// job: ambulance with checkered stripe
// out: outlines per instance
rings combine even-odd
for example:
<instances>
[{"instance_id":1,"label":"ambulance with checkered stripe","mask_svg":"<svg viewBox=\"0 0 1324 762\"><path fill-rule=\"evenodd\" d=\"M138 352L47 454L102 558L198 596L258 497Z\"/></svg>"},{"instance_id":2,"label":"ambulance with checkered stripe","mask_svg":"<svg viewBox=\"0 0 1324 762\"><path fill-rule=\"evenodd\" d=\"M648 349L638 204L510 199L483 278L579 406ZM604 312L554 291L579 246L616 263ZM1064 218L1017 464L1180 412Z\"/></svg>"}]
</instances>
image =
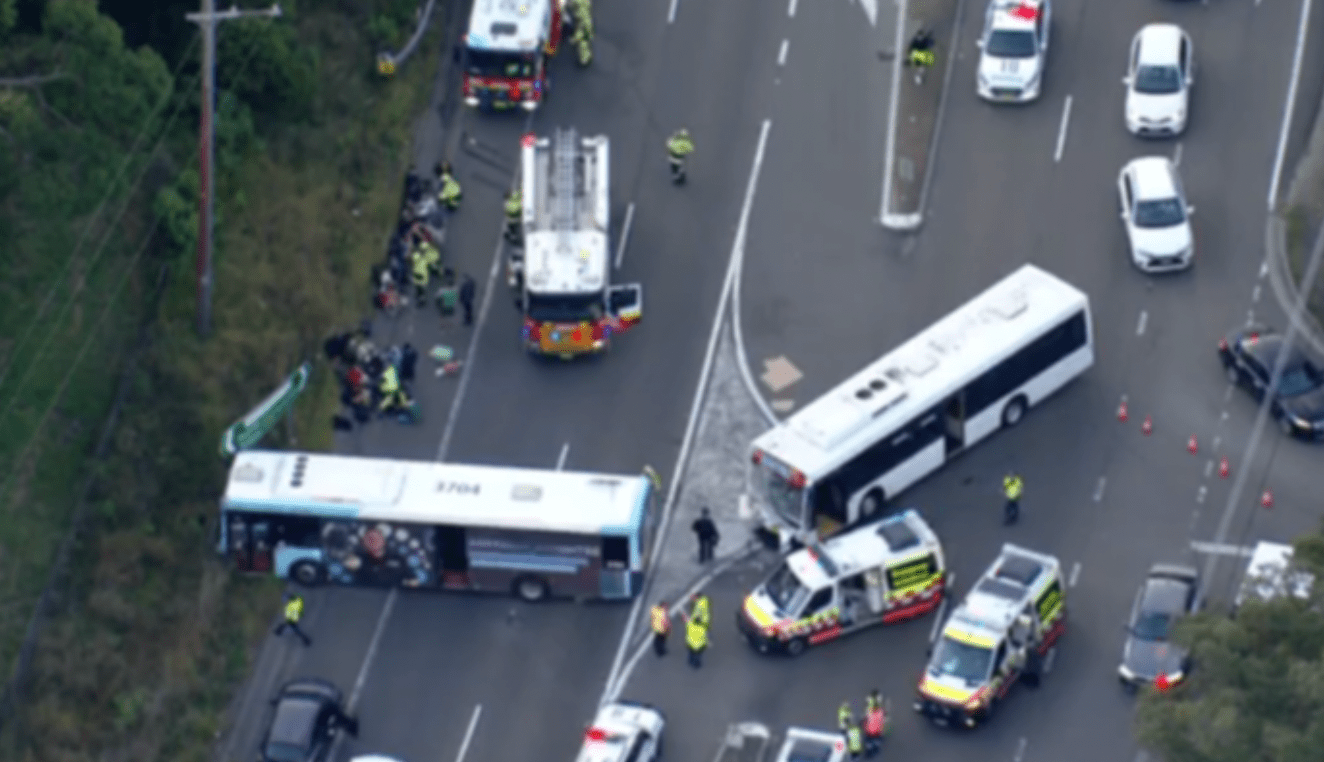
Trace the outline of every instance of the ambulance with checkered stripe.
<instances>
[{"instance_id":1,"label":"ambulance with checkered stripe","mask_svg":"<svg viewBox=\"0 0 1324 762\"><path fill-rule=\"evenodd\" d=\"M600 707L592 725L586 729L583 745L575 762L654 762L661 757L663 745L663 732L666 722L663 713L653 706L636 702L619 700Z\"/></svg>"},{"instance_id":2,"label":"ambulance with checkered stripe","mask_svg":"<svg viewBox=\"0 0 1324 762\"><path fill-rule=\"evenodd\" d=\"M1004 544L998 557L981 576L962 603L951 613L930 653L930 660L918 683L915 710L941 725L960 725L972 728L986 720L1018 681L1037 687L1054 646L1066 629L1065 587L1058 558L1011 544Z\"/></svg>"},{"instance_id":3,"label":"ambulance with checkered stripe","mask_svg":"<svg viewBox=\"0 0 1324 762\"><path fill-rule=\"evenodd\" d=\"M891 624L920 616L938 607L946 586L945 556L937 536L916 510L910 509L790 553L766 581L748 595L737 617L738 627L752 646L763 654L775 651L797 656L807 648L875 624Z\"/></svg>"}]
</instances>

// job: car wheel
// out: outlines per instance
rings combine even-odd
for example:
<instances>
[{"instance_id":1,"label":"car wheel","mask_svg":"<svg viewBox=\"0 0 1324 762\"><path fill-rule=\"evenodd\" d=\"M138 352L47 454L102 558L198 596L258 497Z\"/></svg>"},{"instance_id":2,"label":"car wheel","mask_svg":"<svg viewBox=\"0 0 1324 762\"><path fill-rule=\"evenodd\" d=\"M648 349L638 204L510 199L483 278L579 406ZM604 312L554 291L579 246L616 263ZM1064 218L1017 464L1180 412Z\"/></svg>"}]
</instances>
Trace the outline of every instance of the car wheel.
<instances>
[{"instance_id":1,"label":"car wheel","mask_svg":"<svg viewBox=\"0 0 1324 762\"><path fill-rule=\"evenodd\" d=\"M1233 385L1240 385L1240 374L1234 365L1230 364L1225 364L1224 368L1225 370L1225 375L1229 383Z\"/></svg>"},{"instance_id":2,"label":"car wheel","mask_svg":"<svg viewBox=\"0 0 1324 762\"><path fill-rule=\"evenodd\" d=\"M883 491L879 488L875 488L868 491L862 499L860 503L860 514L861 518L866 520L875 518L879 516L883 513L885 498Z\"/></svg>"},{"instance_id":3,"label":"car wheel","mask_svg":"<svg viewBox=\"0 0 1324 762\"><path fill-rule=\"evenodd\" d=\"M1017 396L1008 402L1004 408L1002 414L1002 423L1004 427L1014 427L1021 421L1027 408L1027 399L1023 396Z\"/></svg>"},{"instance_id":4,"label":"car wheel","mask_svg":"<svg viewBox=\"0 0 1324 762\"><path fill-rule=\"evenodd\" d=\"M807 648L807 642L805 638L801 637L797 637L789 641L786 646L786 651L787 655L793 658L802 655Z\"/></svg>"},{"instance_id":5,"label":"car wheel","mask_svg":"<svg viewBox=\"0 0 1324 762\"><path fill-rule=\"evenodd\" d=\"M294 563L289 572L289 577L297 583L306 587L316 587L324 581L324 569L320 564L309 560L304 560Z\"/></svg>"},{"instance_id":6,"label":"car wheel","mask_svg":"<svg viewBox=\"0 0 1324 762\"><path fill-rule=\"evenodd\" d=\"M549 594L549 587L546 581L536 576L522 576L514 581L513 588L515 595L527 602L535 603L545 600Z\"/></svg>"}]
</instances>

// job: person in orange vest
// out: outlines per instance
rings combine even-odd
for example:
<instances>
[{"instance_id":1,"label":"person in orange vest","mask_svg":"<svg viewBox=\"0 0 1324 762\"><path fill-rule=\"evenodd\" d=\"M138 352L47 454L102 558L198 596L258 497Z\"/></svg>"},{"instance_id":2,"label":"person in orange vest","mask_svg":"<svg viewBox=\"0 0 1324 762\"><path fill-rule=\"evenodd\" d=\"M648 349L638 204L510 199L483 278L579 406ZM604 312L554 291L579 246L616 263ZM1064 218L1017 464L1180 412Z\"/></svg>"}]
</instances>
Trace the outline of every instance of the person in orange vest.
<instances>
[{"instance_id":1,"label":"person in orange vest","mask_svg":"<svg viewBox=\"0 0 1324 762\"><path fill-rule=\"evenodd\" d=\"M652 608L650 614L653 637L653 648L658 657L665 656L667 649L667 642L671 629L671 618L665 601L660 601Z\"/></svg>"},{"instance_id":2,"label":"person in orange vest","mask_svg":"<svg viewBox=\"0 0 1324 762\"><path fill-rule=\"evenodd\" d=\"M864 723L865 747L865 756L872 757L880 752L882 738L886 730L886 717L880 692L875 688L866 699L866 709Z\"/></svg>"}]
</instances>

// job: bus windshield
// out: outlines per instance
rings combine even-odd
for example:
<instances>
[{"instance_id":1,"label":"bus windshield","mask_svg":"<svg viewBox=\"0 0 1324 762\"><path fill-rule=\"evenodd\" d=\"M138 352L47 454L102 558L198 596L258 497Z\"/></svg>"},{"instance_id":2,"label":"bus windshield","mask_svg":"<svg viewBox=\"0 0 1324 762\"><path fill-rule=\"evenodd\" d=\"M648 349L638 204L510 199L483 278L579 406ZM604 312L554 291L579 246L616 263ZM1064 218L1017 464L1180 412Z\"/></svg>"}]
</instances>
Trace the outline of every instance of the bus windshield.
<instances>
[{"instance_id":1,"label":"bus windshield","mask_svg":"<svg viewBox=\"0 0 1324 762\"><path fill-rule=\"evenodd\" d=\"M605 311L602 294L596 293L587 295L577 294L543 294L529 293L526 313L529 318L537 322L569 323L585 321L593 322L603 318Z\"/></svg>"},{"instance_id":2,"label":"bus windshield","mask_svg":"<svg viewBox=\"0 0 1324 762\"><path fill-rule=\"evenodd\" d=\"M536 74L536 59L534 54L504 51L478 50L466 47L464 55L464 71L473 77L492 77L518 79L532 79Z\"/></svg>"},{"instance_id":3,"label":"bus windshield","mask_svg":"<svg viewBox=\"0 0 1324 762\"><path fill-rule=\"evenodd\" d=\"M783 562L776 572L768 580L764 586L765 592L782 614L793 616L800 611L804 604L809 592L788 564Z\"/></svg>"},{"instance_id":4,"label":"bus windshield","mask_svg":"<svg viewBox=\"0 0 1324 762\"><path fill-rule=\"evenodd\" d=\"M791 485L787 479L766 465L756 467L755 486L758 497L772 508L781 519L789 522L794 526L799 526L802 520L804 490Z\"/></svg>"}]
</instances>

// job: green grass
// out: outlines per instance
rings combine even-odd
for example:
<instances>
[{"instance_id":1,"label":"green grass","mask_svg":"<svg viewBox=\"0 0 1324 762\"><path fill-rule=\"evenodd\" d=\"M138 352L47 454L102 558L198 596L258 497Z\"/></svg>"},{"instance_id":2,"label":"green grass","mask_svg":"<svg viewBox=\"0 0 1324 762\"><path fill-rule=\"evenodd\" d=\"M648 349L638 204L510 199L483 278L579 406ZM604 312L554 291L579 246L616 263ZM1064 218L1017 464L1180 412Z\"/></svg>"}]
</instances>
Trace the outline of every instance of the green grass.
<instances>
[{"instance_id":1,"label":"green grass","mask_svg":"<svg viewBox=\"0 0 1324 762\"><path fill-rule=\"evenodd\" d=\"M32 429L82 339L102 331L12 481L0 521L0 604L6 612L0 638L10 656L48 572L52 550L66 529L75 498L92 471L98 475L91 502L94 522L77 547L63 606L40 639L30 690L18 716L17 730L0 738L0 757L19 760L208 760L236 686L245 677L279 600L276 581L235 577L211 551L212 527L227 465L216 455L220 433L303 359L316 360L313 380L296 410L295 430L302 449L330 447L329 419L337 404L336 384L320 359L320 342L332 329L354 324L368 310L368 267L380 258L394 216L414 124L430 93L439 53L425 45L391 81L379 80L373 71L374 48L363 32L371 26L331 11L308 11L294 19L300 39L319 51L318 95L313 126L268 129L262 150L252 154L218 190L214 335L205 344L194 337L194 286L191 262L176 261L149 347L134 367L130 394L107 461L89 465L86 455L101 426L123 352L151 284L135 278L108 321L100 318L109 287L133 253L129 243L117 245L104 264L87 272L84 286L65 320L50 322L59 352L34 368L30 392L15 404L15 420ZM44 294L29 287L8 290L1 335ZM54 262L34 262L30 280L53 279ZM0 453L16 458L17 438L11 437ZM285 432L277 432L268 444L282 445Z\"/></svg>"}]
</instances>

